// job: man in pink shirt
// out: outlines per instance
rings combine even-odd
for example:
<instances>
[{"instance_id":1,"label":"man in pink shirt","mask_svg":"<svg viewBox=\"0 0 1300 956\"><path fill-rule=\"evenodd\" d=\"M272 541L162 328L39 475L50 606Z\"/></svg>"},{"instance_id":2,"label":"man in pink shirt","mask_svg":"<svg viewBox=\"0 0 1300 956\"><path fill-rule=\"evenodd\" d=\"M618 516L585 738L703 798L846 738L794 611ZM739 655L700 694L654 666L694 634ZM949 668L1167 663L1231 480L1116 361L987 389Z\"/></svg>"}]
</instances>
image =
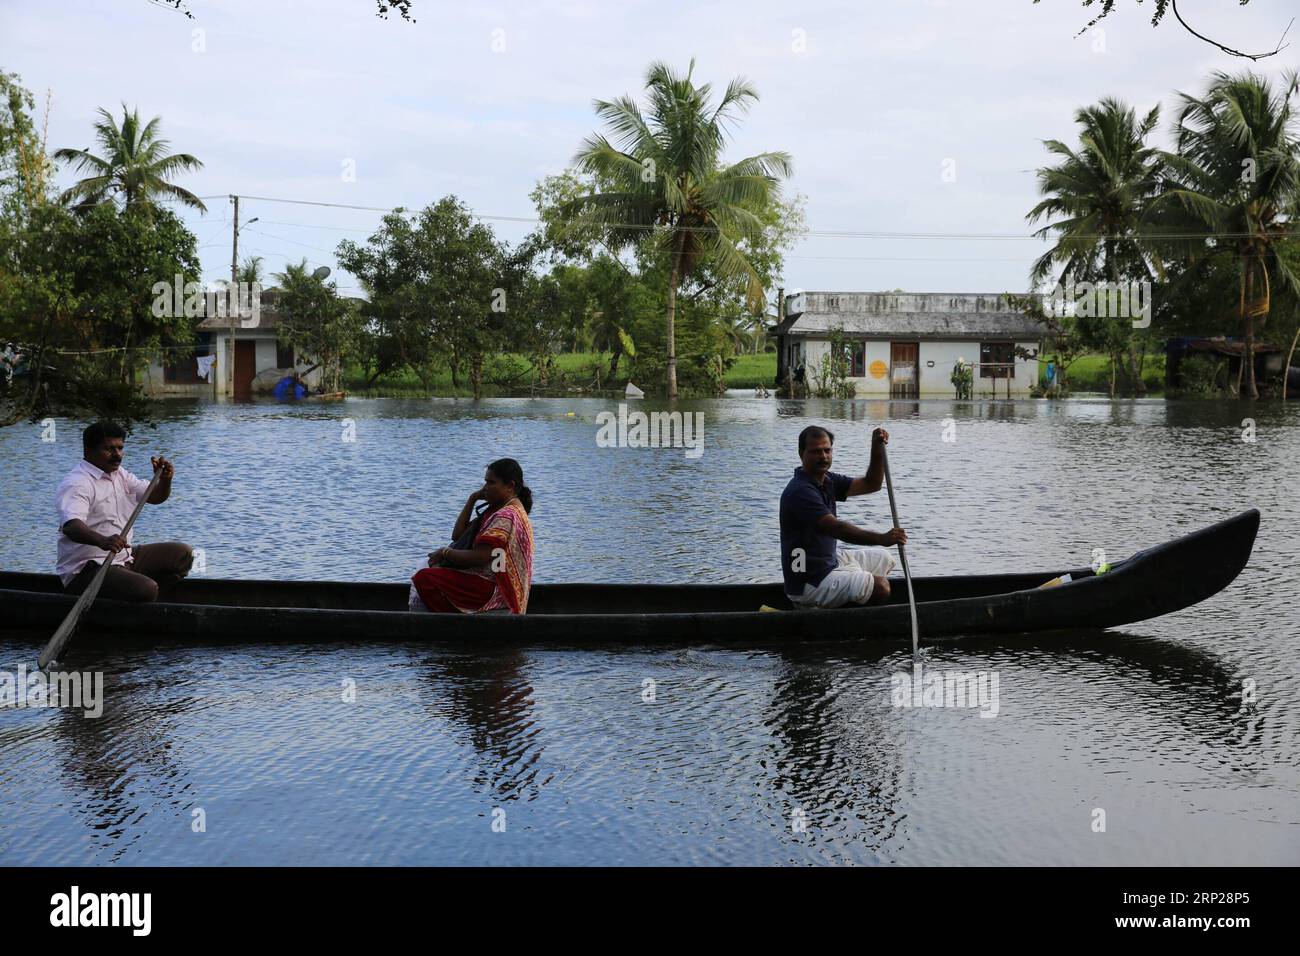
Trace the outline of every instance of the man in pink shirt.
<instances>
[{"instance_id":1,"label":"man in pink shirt","mask_svg":"<svg viewBox=\"0 0 1300 956\"><path fill-rule=\"evenodd\" d=\"M60 482L55 499L60 525L56 569L66 590L77 595L83 592L106 557L112 560L100 592L101 597L146 603L157 599L160 592L185 577L194 560L191 547L175 542L131 546L131 534L121 535L137 503L147 490L148 482L121 467L126 432L116 423L104 421L90 425L83 433L83 460ZM147 503L160 504L170 497L174 468L165 458L152 458L152 465L162 476Z\"/></svg>"}]
</instances>

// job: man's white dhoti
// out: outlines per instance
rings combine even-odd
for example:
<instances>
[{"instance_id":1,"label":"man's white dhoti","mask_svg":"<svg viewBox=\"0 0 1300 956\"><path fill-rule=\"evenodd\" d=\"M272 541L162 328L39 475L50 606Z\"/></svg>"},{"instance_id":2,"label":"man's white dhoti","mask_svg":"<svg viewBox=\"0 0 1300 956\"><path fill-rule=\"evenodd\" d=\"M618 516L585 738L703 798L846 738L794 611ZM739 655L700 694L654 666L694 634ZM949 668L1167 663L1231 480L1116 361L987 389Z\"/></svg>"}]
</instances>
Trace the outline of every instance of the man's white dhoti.
<instances>
[{"instance_id":1,"label":"man's white dhoti","mask_svg":"<svg viewBox=\"0 0 1300 956\"><path fill-rule=\"evenodd\" d=\"M890 549L883 547L839 548L837 552L837 566L816 586L806 584L802 595L786 595L797 608L837 608L851 603L864 604L870 599L874 589L874 576L887 576L897 566Z\"/></svg>"}]
</instances>

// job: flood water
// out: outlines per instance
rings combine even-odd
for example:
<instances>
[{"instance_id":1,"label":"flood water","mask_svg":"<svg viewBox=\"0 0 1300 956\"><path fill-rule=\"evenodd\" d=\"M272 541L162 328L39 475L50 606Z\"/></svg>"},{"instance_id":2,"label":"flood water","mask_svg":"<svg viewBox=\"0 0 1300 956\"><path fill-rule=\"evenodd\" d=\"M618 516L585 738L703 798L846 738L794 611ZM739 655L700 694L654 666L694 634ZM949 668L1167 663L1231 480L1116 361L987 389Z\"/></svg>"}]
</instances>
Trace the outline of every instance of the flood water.
<instances>
[{"instance_id":1,"label":"flood water","mask_svg":"<svg viewBox=\"0 0 1300 956\"><path fill-rule=\"evenodd\" d=\"M518 457L535 495L536 581L752 582L778 579L776 500L796 461L796 433L814 421L836 432L836 471L861 473L875 424L891 430L890 460L914 575L1053 569L1088 564L1096 547L1111 561L1254 506L1264 516L1251 564L1227 590L1195 608L1113 632L954 641L924 648L925 668L997 675L996 707L892 707L890 675L911 670L910 647L894 642L751 644L580 647L363 644L176 643L115 649L77 641L65 665L104 672L105 713L96 720L70 710L0 708L0 864L1085 864L1300 864L1300 407L1161 401L792 402L738 396L677 406L704 415L703 450L598 447L596 415L617 405L605 400L357 400L311 407L169 403L156 430L140 429L127 444L127 468L147 475L149 454L165 453L177 463L172 500L141 515L136 542L180 539L202 549L207 577L403 581L448 537L457 511L495 457ZM58 420L53 433L33 424L0 429L0 569L51 572L56 538L53 488L80 457L79 425ZM0 631L0 671L33 666L41 636ZM884 491L841 505L841 517L880 531L890 524ZM1254 441L1242 441L1244 417L1254 417Z\"/></svg>"}]
</instances>

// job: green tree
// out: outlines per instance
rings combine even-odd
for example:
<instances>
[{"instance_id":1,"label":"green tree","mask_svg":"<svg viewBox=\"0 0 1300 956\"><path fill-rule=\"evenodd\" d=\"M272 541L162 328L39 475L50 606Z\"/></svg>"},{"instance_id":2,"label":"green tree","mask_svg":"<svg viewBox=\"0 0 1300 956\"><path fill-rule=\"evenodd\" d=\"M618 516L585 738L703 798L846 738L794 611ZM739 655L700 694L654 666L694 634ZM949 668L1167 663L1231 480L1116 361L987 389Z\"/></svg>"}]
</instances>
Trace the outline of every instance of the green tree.
<instances>
[{"instance_id":1,"label":"green tree","mask_svg":"<svg viewBox=\"0 0 1300 956\"><path fill-rule=\"evenodd\" d=\"M172 198L205 212L207 207L191 192L168 180L176 175L201 169L203 163L188 153L171 154L168 142L160 137L161 117L155 117L143 125L137 110L130 110L123 104L123 116L120 125L107 110L99 109L101 119L94 127L102 157L82 148L65 148L55 151L54 158L72 165L77 171L92 173L64 192L62 200L85 206L102 204L120 196L126 207L150 203L159 198Z\"/></svg>"},{"instance_id":2,"label":"green tree","mask_svg":"<svg viewBox=\"0 0 1300 956\"><path fill-rule=\"evenodd\" d=\"M338 249L339 264L358 278L372 295L366 313L369 327L392 339L405 364L413 370L429 390L434 370L444 364L451 369L454 386L459 387L460 375L467 371L475 398L482 396L485 361L513 341L534 349L543 333L541 317L528 309L530 266L537 247L529 242L513 248L497 239L489 226L475 220L468 207L451 195L411 216L400 209L386 215L379 231L372 235L364 248L345 240Z\"/></svg>"},{"instance_id":3,"label":"green tree","mask_svg":"<svg viewBox=\"0 0 1300 956\"><path fill-rule=\"evenodd\" d=\"M1233 261L1238 273L1237 313L1245 334L1245 393L1252 399L1259 398L1254 369L1255 332L1268 320L1274 289L1293 296L1300 292L1300 274L1277 250L1293 234L1300 193L1300 142L1297 138L1295 101L1300 88L1300 74L1288 70L1278 90L1269 78L1248 73L1232 76L1216 71L1203 98L1182 94L1176 129L1176 153L1162 154L1169 171L1169 182L1155 203L1169 246L1194 262Z\"/></svg>"},{"instance_id":4,"label":"green tree","mask_svg":"<svg viewBox=\"0 0 1300 956\"><path fill-rule=\"evenodd\" d=\"M162 348L187 345L192 339L192 320L180 304L155 310L155 283L197 282L200 272L194 236L168 210L157 210L151 217L105 205L80 216L49 202L33 209L19 230L5 229L0 244L0 343L22 357L22 371L4 379L1 420L5 425L30 416L91 413L128 419L147 417L148 405L135 383L137 371Z\"/></svg>"},{"instance_id":5,"label":"green tree","mask_svg":"<svg viewBox=\"0 0 1300 956\"><path fill-rule=\"evenodd\" d=\"M1074 118L1080 129L1077 148L1056 140L1046 140L1045 147L1061 162L1036 171L1040 194L1045 197L1026 214L1029 222L1056 217L1034 233L1039 238L1056 238L1056 243L1035 262L1030 271L1030 285L1039 286L1060 266L1059 282L1150 280L1147 251L1138 237L1160 186L1161 165L1159 151L1145 142L1159 121L1159 106L1140 119L1131 107L1113 98L1103 98L1098 104L1077 110ZM1067 319L1078 326L1080 333L1092 346L1108 352L1114 360L1127 350L1130 387L1143 392L1137 352L1140 341L1127 318Z\"/></svg>"},{"instance_id":6,"label":"green tree","mask_svg":"<svg viewBox=\"0 0 1300 956\"><path fill-rule=\"evenodd\" d=\"M611 382L617 377L619 361L626 354L632 358L636 347L628 348L633 339L629 331L633 324L633 291L641 282L624 263L609 255L601 255L592 260L585 271L590 307L588 322L589 341L593 347L610 355L607 377Z\"/></svg>"},{"instance_id":7,"label":"green tree","mask_svg":"<svg viewBox=\"0 0 1300 956\"><path fill-rule=\"evenodd\" d=\"M332 391L338 389L343 357L355 351L360 333L361 319L354 303L337 295L336 283L317 277L304 258L299 264L287 264L284 271L274 275L279 284L275 292L274 303L279 316L277 339L322 366L323 378L330 382Z\"/></svg>"},{"instance_id":8,"label":"green tree","mask_svg":"<svg viewBox=\"0 0 1300 956\"><path fill-rule=\"evenodd\" d=\"M1275 328L1282 334L1279 343L1284 349L1284 363L1281 371L1280 394L1284 400L1294 392L1288 392L1288 375L1300 345L1300 298L1293 294L1283 294L1280 303L1276 304L1271 319L1276 323ZM1278 256L1285 261L1293 272L1300 274L1300 239L1290 238L1279 245Z\"/></svg>"},{"instance_id":9,"label":"green tree","mask_svg":"<svg viewBox=\"0 0 1300 956\"><path fill-rule=\"evenodd\" d=\"M19 75L0 72L0 199L4 204L0 211L11 221L33 206L49 201L51 164L46 154L43 141L30 114L34 107L33 96L22 85Z\"/></svg>"},{"instance_id":10,"label":"green tree","mask_svg":"<svg viewBox=\"0 0 1300 956\"><path fill-rule=\"evenodd\" d=\"M48 415L98 415L130 420L148 417L149 403L134 381L137 370L162 347L192 342L192 323L182 308L154 309L153 284L195 281L200 276L194 238L177 218L164 210L152 218L109 205L77 215L52 200L49 178L50 163L30 115L33 99L14 75L0 74L0 339L0 425Z\"/></svg>"},{"instance_id":11,"label":"green tree","mask_svg":"<svg viewBox=\"0 0 1300 956\"><path fill-rule=\"evenodd\" d=\"M380 377L407 367L420 377L427 393L435 364L432 322L432 304L421 297L417 283L428 257L423 257L415 219L399 209L384 216L377 231L362 246L347 239L339 245L336 255L339 265L357 278L369 300L361 308L364 321L356 356L367 369L366 388L371 387Z\"/></svg>"},{"instance_id":12,"label":"green tree","mask_svg":"<svg viewBox=\"0 0 1300 956\"><path fill-rule=\"evenodd\" d=\"M678 394L675 324L678 290L707 258L719 275L744 278L750 301L762 301L764 293L761 277L743 250L743 240L760 235L764 223L758 214L779 191L779 178L790 175L791 161L785 152L763 152L724 166L721 160L730 125L759 98L754 87L742 78L733 79L716 105L711 103L711 86L693 84L694 61L682 77L660 62L652 65L646 74L647 113L630 96L595 103L596 114L604 120L616 142L599 133L588 138L574 160L579 170L594 177L600 189L562 205L563 216L575 218L580 230L598 227L611 247L648 246L667 263L665 307L666 387L669 398Z\"/></svg>"},{"instance_id":13,"label":"green tree","mask_svg":"<svg viewBox=\"0 0 1300 956\"><path fill-rule=\"evenodd\" d=\"M261 284L265 276L263 265L263 256L250 256L245 258L237 270L237 281L246 285Z\"/></svg>"}]
</instances>

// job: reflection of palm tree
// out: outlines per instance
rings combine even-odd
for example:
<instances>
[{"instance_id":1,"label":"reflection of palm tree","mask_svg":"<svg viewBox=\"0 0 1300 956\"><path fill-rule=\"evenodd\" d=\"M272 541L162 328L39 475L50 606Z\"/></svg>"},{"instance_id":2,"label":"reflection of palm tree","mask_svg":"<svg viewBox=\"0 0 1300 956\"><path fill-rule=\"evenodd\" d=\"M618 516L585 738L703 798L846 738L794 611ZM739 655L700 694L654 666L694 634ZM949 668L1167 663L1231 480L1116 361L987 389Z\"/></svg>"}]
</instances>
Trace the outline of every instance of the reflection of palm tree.
<instances>
[{"instance_id":1,"label":"reflection of palm tree","mask_svg":"<svg viewBox=\"0 0 1300 956\"><path fill-rule=\"evenodd\" d=\"M711 87L693 85L694 62L683 77L661 63L652 64L645 77L650 109L646 115L630 97L596 102L596 111L619 141L617 146L599 133L588 138L574 160L582 170L594 174L602 190L562 206L566 214L576 213L585 226L597 225L609 230L611 244L627 246L649 241L668 263L666 329L668 397L677 397L675 322L678 289L706 259L721 278L744 278L751 301L762 302L763 288L757 271L740 247L745 238L758 235L764 226L756 211L768 205L778 192L778 179L790 174L791 160L785 152L764 152L725 166L720 162L730 123L758 98L755 88L740 77L732 81L716 106L710 103Z\"/></svg>"},{"instance_id":2,"label":"reflection of palm tree","mask_svg":"<svg viewBox=\"0 0 1300 956\"><path fill-rule=\"evenodd\" d=\"M142 126L138 111L129 111L123 104L123 117L120 126L108 111L100 109L101 121L95 124L96 136L104 156L95 155L86 149L62 148L53 153L55 159L75 164L78 170L90 171L94 174L81 180L62 195L64 202L76 200L85 205L99 205L120 194L127 208L140 204L147 205L159 198L172 198L205 212L205 204L191 192L170 182L169 177L202 168L202 162L191 154L170 154L168 142L159 137L160 117L155 117Z\"/></svg>"}]
</instances>

